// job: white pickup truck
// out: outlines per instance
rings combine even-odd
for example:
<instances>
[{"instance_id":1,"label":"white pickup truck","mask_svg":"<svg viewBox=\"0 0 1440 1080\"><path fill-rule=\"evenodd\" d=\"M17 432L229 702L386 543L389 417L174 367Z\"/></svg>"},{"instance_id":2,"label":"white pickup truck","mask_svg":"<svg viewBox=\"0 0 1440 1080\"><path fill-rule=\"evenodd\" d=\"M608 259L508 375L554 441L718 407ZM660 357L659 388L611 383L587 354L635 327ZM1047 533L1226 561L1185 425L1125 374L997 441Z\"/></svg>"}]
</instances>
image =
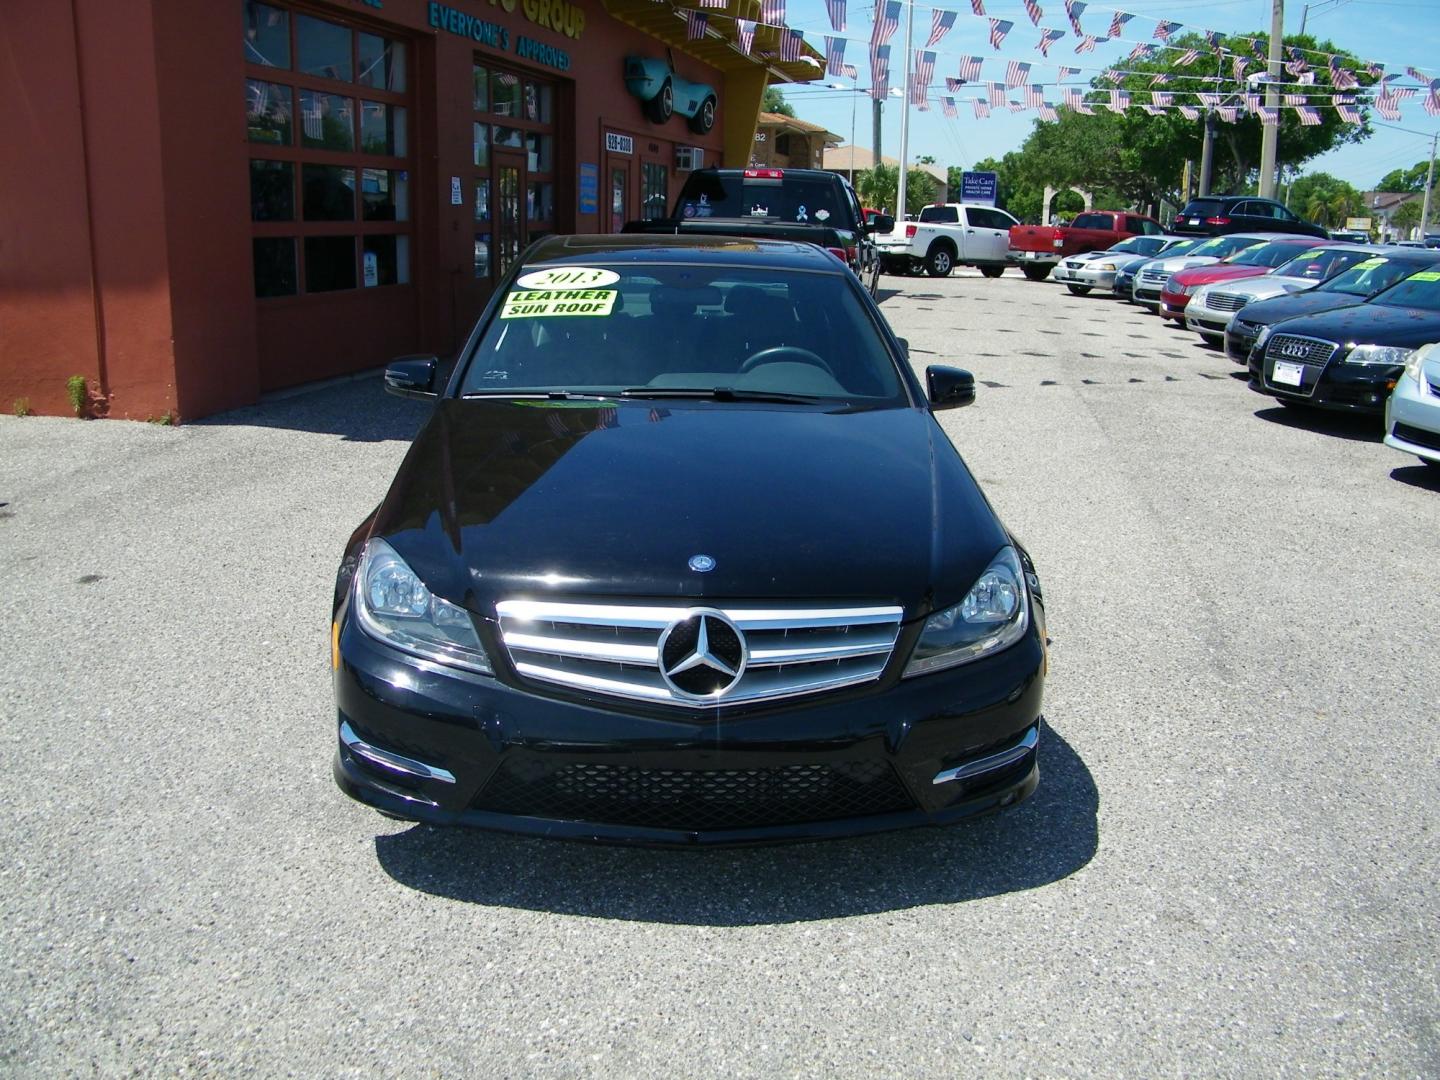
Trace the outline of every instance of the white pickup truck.
<instances>
[{"instance_id":1,"label":"white pickup truck","mask_svg":"<svg viewBox=\"0 0 1440 1080\"><path fill-rule=\"evenodd\" d=\"M986 277L1000 277L1008 261L1010 227L1020 223L1008 213L993 207L959 203L929 205L921 209L916 222L898 223L893 233L875 237L883 268L888 273L913 274L924 270L937 277L947 277L957 264L977 266Z\"/></svg>"}]
</instances>

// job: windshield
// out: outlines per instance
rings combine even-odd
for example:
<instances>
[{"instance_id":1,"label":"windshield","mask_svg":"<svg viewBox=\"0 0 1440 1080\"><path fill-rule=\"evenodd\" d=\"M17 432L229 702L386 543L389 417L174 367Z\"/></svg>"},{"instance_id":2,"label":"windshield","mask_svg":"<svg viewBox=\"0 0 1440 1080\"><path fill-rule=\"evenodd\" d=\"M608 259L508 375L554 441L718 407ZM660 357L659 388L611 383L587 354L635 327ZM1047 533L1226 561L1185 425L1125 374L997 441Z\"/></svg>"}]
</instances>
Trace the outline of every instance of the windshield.
<instances>
[{"instance_id":1,"label":"windshield","mask_svg":"<svg viewBox=\"0 0 1440 1080\"><path fill-rule=\"evenodd\" d=\"M1186 253L1190 257L1212 257L1221 259L1247 248L1261 244L1264 241L1254 238L1244 238L1233 234L1214 237L1204 241Z\"/></svg>"},{"instance_id":2,"label":"windshield","mask_svg":"<svg viewBox=\"0 0 1440 1080\"><path fill-rule=\"evenodd\" d=\"M1198 240L1186 240L1175 243L1170 243L1169 246L1163 248L1163 253L1166 258L1170 257L1193 254L1193 249L1202 242Z\"/></svg>"},{"instance_id":3,"label":"windshield","mask_svg":"<svg viewBox=\"0 0 1440 1080\"><path fill-rule=\"evenodd\" d=\"M1272 242L1259 244L1241 251L1223 260L1227 265L1236 265L1262 267L1277 267L1291 260L1301 248L1294 243L1286 242Z\"/></svg>"},{"instance_id":4,"label":"windshield","mask_svg":"<svg viewBox=\"0 0 1440 1080\"><path fill-rule=\"evenodd\" d=\"M1440 311L1440 271L1431 269L1413 274L1376 297L1372 302L1388 306L1416 308L1431 311Z\"/></svg>"},{"instance_id":5,"label":"windshield","mask_svg":"<svg viewBox=\"0 0 1440 1080\"><path fill-rule=\"evenodd\" d=\"M683 189L676 216L684 218L736 218L751 217L810 224L831 222L833 226L844 227L849 215L841 202L841 184L827 180L792 177L780 178L745 178L739 174L693 173Z\"/></svg>"},{"instance_id":6,"label":"windshield","mask_svg":"<svg viewBox=\"0 0 1440 1080\"><path fill-rule=\"evenodd\" d=\"M1369 256L1316 289L1363 297L1370 297L1402 280L1410 274L1427 267L1431 263L1408 260L1400 260L1377 256Z\"/></svg>"},{"instance_id":7,"label":"windshield","mask_svg":"<svg viewBox=\"0 0 1440 1080\"><path fill-rule=\"evenodd\" d=\"M1341 248L1311 249L1276 268L1275 275L1318 281L1326 280L1364 260L1369 256L1367 252Z\"/></svg>"},{"instance_id":8,"label":"windshield","mask_svg":"<svg viewBox=\"0 0 1440 1080\"><path fill-rule=\"evenodd\" d=\"M1222 203L1215 200L1191 200L1180 212L1180 217L1207 217L1218 216L1222 209Z\"/></svg>"},{"instance_id":9,"label":"windshield","mask_svg":"<svg viewBox=\"0 0 1440 1080\"><path fill-rule=\"evenodd\" d=\"M461 394L633 393L725 390L878 403L905 401L901 380L880 330L842 275L715 265L589 263L586 267L546 268L518 279L539 287L563 272L581 273L593 288L512 288L471 355L461 382Z\"/></svg>"},{"instance_id":10,"label":"windshield","mask_svg":"<svg viewBox=\"0 0 1440 1080\"><path fill-rule=\"evenodd\" d=\"M1148 255L1157 253L1164 248L1164 238L1156 236L1134 236L1115 244L1108 250L1112 252Z\"/></svg>"}]
</instances>

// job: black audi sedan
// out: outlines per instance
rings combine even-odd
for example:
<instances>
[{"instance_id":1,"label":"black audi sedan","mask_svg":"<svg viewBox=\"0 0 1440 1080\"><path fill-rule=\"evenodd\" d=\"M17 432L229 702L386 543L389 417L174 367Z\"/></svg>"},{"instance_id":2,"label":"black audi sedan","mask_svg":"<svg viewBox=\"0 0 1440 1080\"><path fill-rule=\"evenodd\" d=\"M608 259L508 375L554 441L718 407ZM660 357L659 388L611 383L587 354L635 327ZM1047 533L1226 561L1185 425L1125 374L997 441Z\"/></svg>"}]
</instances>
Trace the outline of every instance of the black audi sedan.
<instances>
[{"instance_id":1,"label":"black audi sedan","mask_svg":"<svg viewBox=\"0 0 1440 1080\"><path fill-rule=\"evenodd\" d=\"M1225 335L1226 350L1231 359L1240 364L1248 364L1256 339L1266 327L1286 320L1362 304L1414 273L1435 266L1440 260L1440 252L1375 247L1360 262L1310 290L1258 301L1245 305L1230 322Z\"/></svg>"},{"instance_id":2,"label":"black audi sedan","mask_svg":"<svg viewBox=\"0 0 1440 1080\"><path fill-rule=\"evenodd\" d=\"M1416 348L1440 340L1440 270L1420 270L1364 304L1276 323L1260 333L1250 359L1251 388L1279 399L1283 404L1311 406L1375 415L1383 414L1389 394Z\"/></svg>"},{"instance_id":3,"label":"black audi sedan","mask_svg":"<svg viewBox=\"0 0 1440 1080\"><path fill-rule=\"evenodd\" d=\"M1042 594L1030 557L1000 522L934 415L974 400L974 377L956 368L930 367L922 386L877 306L845 265L813 245L718 238L565 236L540 241L521 256L477 322L443 391L434 389L435 358L403 358L385 372L392 392L438 399L382 502L351 536L336 579L332 632L338 746L334 774L343 791L393 817L570 838L681 845L802 839L942 823L1016 803L1035 789L1046 647Z\"/></svg>"}]
</instances>

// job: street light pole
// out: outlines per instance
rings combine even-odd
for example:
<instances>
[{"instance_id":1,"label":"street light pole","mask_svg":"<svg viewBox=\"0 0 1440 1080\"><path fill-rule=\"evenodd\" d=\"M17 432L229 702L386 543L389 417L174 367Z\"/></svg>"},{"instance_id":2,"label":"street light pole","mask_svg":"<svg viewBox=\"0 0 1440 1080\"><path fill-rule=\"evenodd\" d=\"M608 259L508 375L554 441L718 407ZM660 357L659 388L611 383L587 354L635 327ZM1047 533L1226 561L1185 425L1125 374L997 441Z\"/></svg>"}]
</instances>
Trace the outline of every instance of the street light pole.
<instances>
[{"instance_id":1,"label":"street light pole","mask_svg":"<svg viewBox=\"0 0 1440 1080\"><path fill-rule=\"evenodd\" d=\"M1422 209L1421 232L1420 237L1423 243L1425 238L1430 213L1433 181L1435 166L1437 140L1440 140L1440 135L1432 136L1432 149L1427 176Z\"/></svg>"},{"instance_id":2,"label":"street light pole","mask_svg":"<svg viewBox=\"0 0 1440 1080\"><path fill-rule=\"evenodd\" d=\"M908 133L910 105L909 101L911 76L914 0L907 0L907 16L904 71L900 133L900 143L897 192L896 221L904 221L907 193Z\"/></svg>"},{"instance_id":3,"label":"street light pole","mask_svg":"<svg viewBox=\"0 0 1440 1080\"><path fill-rule=\"evenodd\" d=\"M1275 193L1278 132L1279 93L1277 87L1280 77L1283 36L1284 0L1273 0L1271 28L1268 55L1268 70L1270 78L1266 88L1266 107L1278 118L1275 124L1262 124L1262 142L1259 178L1259 196L1271 199Z\"/></svg>"}]
</instances>

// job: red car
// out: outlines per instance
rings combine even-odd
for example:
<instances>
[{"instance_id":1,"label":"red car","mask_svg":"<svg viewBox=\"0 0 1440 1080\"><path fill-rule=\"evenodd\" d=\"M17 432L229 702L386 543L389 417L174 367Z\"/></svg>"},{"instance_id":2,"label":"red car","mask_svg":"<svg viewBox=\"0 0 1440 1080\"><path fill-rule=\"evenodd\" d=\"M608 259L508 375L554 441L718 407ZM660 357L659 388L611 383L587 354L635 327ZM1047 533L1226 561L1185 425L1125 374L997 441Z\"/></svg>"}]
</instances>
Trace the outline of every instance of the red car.
<instances>
[{"instance_id":1,"label":"red car","mask_svg":"<svg viewBox=\"0 0 1440 1080\"><path fill-rule=\"evenodd\" d=\"M1270 241L1247 248L1216 263L1179 271L1171 276L1161 293L1159 313L1163 319L1172 319L1184 326L1184 310L1192 294L1200 287L1215 282L1264 275L1294 257L1303 248L1316 246L1315 237L1297 235L1278 237Z\"/></svg>"}]
</instances>

